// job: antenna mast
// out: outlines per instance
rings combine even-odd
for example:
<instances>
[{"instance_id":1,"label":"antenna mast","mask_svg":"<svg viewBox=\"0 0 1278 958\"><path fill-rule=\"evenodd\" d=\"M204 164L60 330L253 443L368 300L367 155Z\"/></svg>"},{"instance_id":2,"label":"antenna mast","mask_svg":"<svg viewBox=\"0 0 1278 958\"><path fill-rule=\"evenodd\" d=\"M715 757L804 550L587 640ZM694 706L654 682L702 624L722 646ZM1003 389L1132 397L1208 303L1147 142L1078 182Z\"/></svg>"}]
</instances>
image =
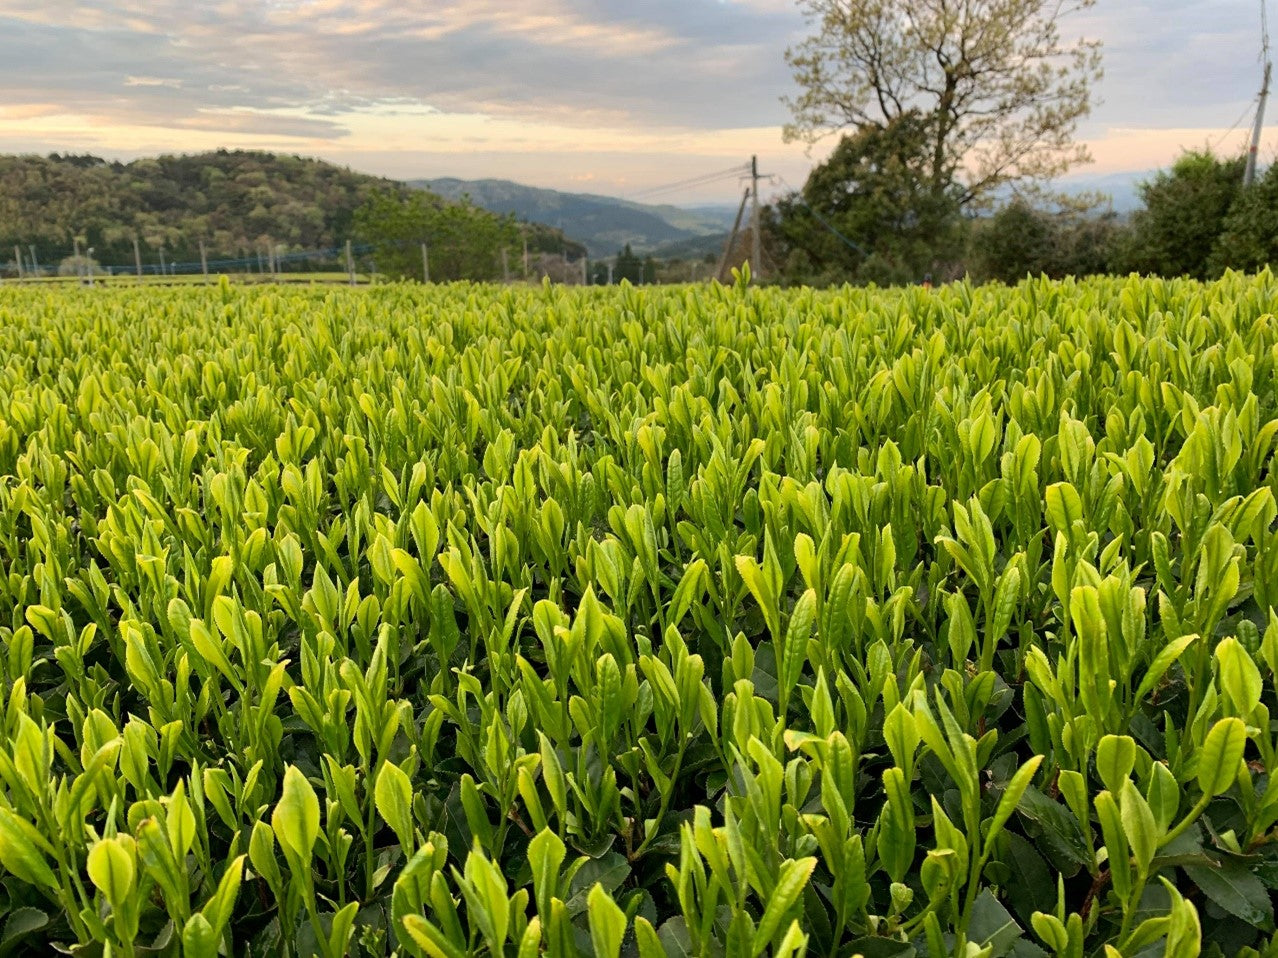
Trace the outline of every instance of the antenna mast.
<instances>
[{"instance_id":1,"label":"antenna mast","mask_svg":"<svg viewBox=\"0 0 1278 958\"><path fill-rule=\"evenodd\" d=\"M1262 52L1264 67L1262 87L1259 96L1258 105L1246 162L1243 185L1248 188L1254 182L1258 152L1263 128L1264 116L1270 85L1272 69L1267 22L1267 0L1261 0Z\"/></svg>"}]
</instances>

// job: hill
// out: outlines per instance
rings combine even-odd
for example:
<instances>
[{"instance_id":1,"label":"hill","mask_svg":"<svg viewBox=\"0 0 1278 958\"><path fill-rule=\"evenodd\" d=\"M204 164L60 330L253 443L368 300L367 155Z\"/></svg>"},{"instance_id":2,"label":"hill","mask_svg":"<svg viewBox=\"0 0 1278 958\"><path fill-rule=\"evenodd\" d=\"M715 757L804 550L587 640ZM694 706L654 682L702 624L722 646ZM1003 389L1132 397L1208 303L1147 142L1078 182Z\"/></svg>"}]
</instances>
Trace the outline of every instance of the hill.
<instances>
[{"instance_id":1,"label":"hill","mask_svg":"<svg viewBox=\"0 0 1278 958\"><path fill-rule=\"evenodd\" d=\"M1153 179L1158 171L1153 169L1143 171L1129 171L1106 174L1080 174L1063 179L1058 182L1059 188L1068 194L1097 193L1107 197L1114 211L1120 214L1128 214L1142 207L1143 203L1139 190L1141 182Z\"/></svg>"},{"instance_id":2,"label":"hill","mask_svg":"<svg viewBox=\"0 0 1278 958\"><path fill-rule=\"evenodd\" d=\"M528 186L500 179L466 180L454 178L434 178L408 181L410 186L427 189L454 201L467 195L476 205L494 212L513 215L520 219L543 223L561 229L565 235L583 243L593 257L611 256L628 243L637 252L660 252L665 247L703 237L727 234L736 210L716 207L706 207L690 210L668 205L649 205L601 195L565 192Z\"/></svg>"},{"instance_id":3,"label":"hill","mask_svg":"<svg viewBox=\"0 0 1278 958\"><path fill-rule=\"evenodd\" d=\"M9 259L15 246L21 246L25 259L34 245L38 262L47 267L71 255L76 235L102 264L133 264L135 237L145 263L156 263L158 259L198 261L201 240L211 258L256 256L272 244L281 252L339 247L352 237L353 214L374 191L404 191L406 185L314 159L263 152L222 150L201 154L144 158L123 164L88 155L0 156L0 263ZM561 233L537 225L526 228L532 250L558 250L566 244ZM579 256L581 247L568 243L569 252Z\"/></svg>"}]
</instances>

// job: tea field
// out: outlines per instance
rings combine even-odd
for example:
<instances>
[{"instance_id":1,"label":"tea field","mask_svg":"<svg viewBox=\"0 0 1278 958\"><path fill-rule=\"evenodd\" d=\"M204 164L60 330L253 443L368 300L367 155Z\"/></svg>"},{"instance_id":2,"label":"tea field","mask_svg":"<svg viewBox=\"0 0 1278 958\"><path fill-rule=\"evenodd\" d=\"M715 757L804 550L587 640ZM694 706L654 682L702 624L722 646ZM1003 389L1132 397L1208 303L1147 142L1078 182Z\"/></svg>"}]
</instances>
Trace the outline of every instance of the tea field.
<instances>
[{"instance_id":1,"label":"tea field","mask_svg":"<svg viewBox=\"0 0 1278 958\"><path fill-rule=\"evenodd\" d=\"M684 287L91 288L0 288L0 954L430 956L1105 956L1273 955L1278 864L1278 507L1278 281L1268 273L1214 283L1131 279L886 291Z\"/></svg>"}]
</instances>

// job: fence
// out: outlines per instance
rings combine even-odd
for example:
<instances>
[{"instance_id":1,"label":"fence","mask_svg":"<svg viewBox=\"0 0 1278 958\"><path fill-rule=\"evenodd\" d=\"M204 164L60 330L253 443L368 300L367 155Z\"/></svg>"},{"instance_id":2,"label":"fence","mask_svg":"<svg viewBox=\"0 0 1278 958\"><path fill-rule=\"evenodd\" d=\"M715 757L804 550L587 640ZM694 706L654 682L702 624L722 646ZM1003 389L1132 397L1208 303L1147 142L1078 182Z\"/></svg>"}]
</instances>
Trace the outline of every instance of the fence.
<instances>
[{"instance_id":1,"label":"fence","mask_svg":"<svg viewBox=\"0 0 1278 958\"><path fill-rule=\"evenodd\" d=\"M148 276L259 272L277 273L287 266L318 262L329 262L345 272L348 268L347 255L362 256L371 253L374 248L372 244L351 244L349 249L345 246L286 252L266 252L244 257L165 261L157 263L145 263L137 260L123 264L97 263L88 255L66 257L46 252L52 262L41 263L33 247L14 247L14 257L0 263L0 273L11 278L37 278L63 275L62 264L69 258L76 264L74 276L81 276L86 266L91 268L94 276Z\"/></svg>"}]
</instances>

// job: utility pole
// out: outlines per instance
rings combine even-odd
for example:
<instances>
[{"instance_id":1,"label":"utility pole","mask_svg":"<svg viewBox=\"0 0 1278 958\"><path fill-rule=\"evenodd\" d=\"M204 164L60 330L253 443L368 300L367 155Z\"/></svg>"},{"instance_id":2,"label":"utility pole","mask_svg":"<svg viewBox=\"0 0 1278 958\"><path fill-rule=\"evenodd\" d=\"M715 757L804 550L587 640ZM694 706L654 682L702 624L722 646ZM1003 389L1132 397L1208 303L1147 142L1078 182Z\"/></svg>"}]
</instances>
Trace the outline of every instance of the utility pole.
<instances>
[{"instance_id":1,"label":"utility pole","mask_svg":"<svg viewBox=\"0 0 1278 958\"><path fill-rule=\"evenodd\" d=\"M423 272L423 282L428 283L430 282L428 251L427 243L424 240L421 245Z\"/></svg>"},{"instance_id":2,"label":"utility pole","mask_svg":"<svg viewBox=\"0 0 1278 958\"><path fill-rule=\"evenodd\" d=\"M751 274L756 278L761 276L761 245L759 199L759 178L757 156L752 155L751 162L752 194L752 235Z\"/></svg>"},{"instance_id":3,"label":"utility pole","mask_svg":"<svg viewBox=\"0 0 1278 958\"><path fill-rule=\"evenodd\" d=\"M351 240L347 239L345 246L345 254L347 269L349 277L349 284L355 287L356 281Z\"/></svg>"},{"instance_id":4,"label":"utility pole","mask_svg":"<svg viewBox=\"0 0 1278 958\"><path fill-rule=\"evenodd\" d=\"M1263 129L1264 117L1270 85L1272 68L1269 53L1269 42L1267 26L1267 10L1265 0L1262 0L1261 9L1262 33L1262 48L1264 63L1263 81L1245 167L1243 188L1251 186L1254 181L1258 152Z\"/></svg>"},{"instance_id":5,"label":"utility pole","mask_svg":"<svg viewBox=\"0 0 1278 958\"><path fill-rule=\"evenodd\" d=\"M750 191L748 187L742 197L726 246L715 275L720 282L724 281L731 256L735 245L746 203L750 195Z\"/></svg>"},{"instance_id":6,"label":"utility pole","mask_svg":"<svg viewBox=\"0 0 1278 958\"><path fill-rule=\"evenodd\" d=\"M139 243L136 234L133 238L133 249L135 256L135 264L136 276L140 279L143 274Z\"/></svg>"},{"instance_id":7,"label":"utility pole","mask_svg":"<svg viewBox=\"0 0 1278 958\"><path fill-rule=\"evenodd\" d=\"M199 241L199 248L201 260L201 267L205 283L209 283L209 278L206 248L202 237Z\"/></svg>"}]
</instances>

